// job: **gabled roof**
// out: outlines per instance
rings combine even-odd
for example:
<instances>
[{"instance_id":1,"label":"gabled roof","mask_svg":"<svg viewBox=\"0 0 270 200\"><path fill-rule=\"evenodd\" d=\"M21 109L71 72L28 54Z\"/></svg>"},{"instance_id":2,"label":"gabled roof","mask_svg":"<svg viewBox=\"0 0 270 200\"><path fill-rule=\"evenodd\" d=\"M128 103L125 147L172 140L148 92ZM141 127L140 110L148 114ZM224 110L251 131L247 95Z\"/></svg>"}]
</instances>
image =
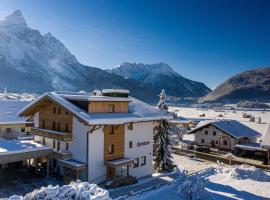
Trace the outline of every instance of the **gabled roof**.
<instances>
[{"instance_id":1,"label":"gabled roof","mask_svg":"<svg viewBox=\"0 0 270 200\"><path fill-rule=\"evenodd\" d=\"M44 94L39 98L35 100L23 108L19 113L20 116L25 116L29 110L35 107L41 102L46 99L48 99L60 105L66 109L79 119L90 125L117 124L123 124L131 122L150 121L165 119L173 119L172 115L163 112L141 101L131 97L129 97L130 101L129 106L129 113L90 113L82 109L69 101L60 94L53 92L49 92Z\"/></svg>"},{"instance_id":2,"label":"gabled roof","mask_svg":"<svg viewBox=\"0 0 270 200\"><path fill-rule=\"evenodd\" d=\"M17 114L20 109L21 109L29 103L29 101L10 100L0 100L0 124L26 124L27 122L26 123L27 118L23 117L19 117Z\"/></svg>"},{"instance_id":3,"label":"gabled roof","mask_svg":"<svg viewBox=\"0 0 270 200\"><path fill-rule=\"evenodd\" d=\"M209 125L213 125L214 126L218 129L224 132L237 139L245 137L249 138L256 137L260 137L261 135L260 133L239 122L235 120L216 120L211 121L203 121L198 124L195 129L192 130L188 132L188 134L195 133L196 131L209 126Z\"/></svg>"},{"instance_id":4,"label":"gabled roof","mask_svg":"<svg viewBox=\"0 0 270 200\"><path fill-rule=\"evenodd\" d=\"M264 133L261 145L262 148L265 148L270 149L270 123L268 123Z\"/></svg>"}]
</instances>

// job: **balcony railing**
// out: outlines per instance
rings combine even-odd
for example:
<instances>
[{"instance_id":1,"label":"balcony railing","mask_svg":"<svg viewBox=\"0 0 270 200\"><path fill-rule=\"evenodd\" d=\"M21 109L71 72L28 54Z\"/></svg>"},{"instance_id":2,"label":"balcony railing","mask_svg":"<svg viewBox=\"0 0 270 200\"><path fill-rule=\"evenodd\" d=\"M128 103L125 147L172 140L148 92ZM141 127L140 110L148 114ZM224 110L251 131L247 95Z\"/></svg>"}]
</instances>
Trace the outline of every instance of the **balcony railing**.
<instances>
[{"instance_id":1,"label":"balcony railing","mask_svg":"<svg viewBox=\"0 0 270 200\"><path fill-rule=\"evenodd\" d=\"M71 133L67 133L61 132L45 129L35 128L31 128L31 130L32 134L40 136L54 139L64 141L72 141L72 135Z\"/></svg>"}]
</instances>

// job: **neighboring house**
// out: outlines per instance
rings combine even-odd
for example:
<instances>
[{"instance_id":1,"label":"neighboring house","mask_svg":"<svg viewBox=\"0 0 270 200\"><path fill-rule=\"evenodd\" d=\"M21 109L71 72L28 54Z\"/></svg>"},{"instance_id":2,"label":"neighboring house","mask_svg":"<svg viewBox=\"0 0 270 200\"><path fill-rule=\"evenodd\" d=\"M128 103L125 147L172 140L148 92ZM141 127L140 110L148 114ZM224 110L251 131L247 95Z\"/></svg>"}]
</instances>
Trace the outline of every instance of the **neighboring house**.
<instances>
[{"instance_id":1,"label":"neighboring house","mask_svg":"<svg viewBox=\"0 0 270 200\"><path fill-rule=\"evenodd\" d=\"M35 127L31 130L34 135L34 140L48 146L50 146L55 150L51 156L51 167L56 172L63 176L65 181L80 179L98 183L109 180L130 175L139 178L152 174L153 130L153 122L156 120L167 119L171 119L172 117L151 106L136 99L128 96L129 91L125 90L102 90L102 94L78 93L63 93L52 92L46 93L36 100L32 102L20 111L19 115L33 118Z\"/></svg>"},{"instance_id":2,"label":"neighboring house","mask_svg":"<svg viewBox=\"0 0 270 200\"><path fill-rule=\"evenodd\" d=\"M254 130L235 120L217 120L215 121L204 121L198 124L195 129L191 130L188 134L195 134L194 142L199 145L206 145L212 147L218 148L224 150L234 150L234 145L238 144L251 143L255 143L261 135L260 133Z\"/></svg>"},{"instance_id":3,"label":"neighboring house","mask_svg":"<svg viewBox=\"0 0 270 200\"><path fill-rule=\"evenodd\" d=\"M22 109L24 107L30 102L28 101L8 100L0 100L0 138L13 139L17 138L18 137L26 136L28 131L30 131L30 127L32 123L27 122L27 118L25 117L18 117L17 115L18 111Z\"/></svg>"}]
</instances>

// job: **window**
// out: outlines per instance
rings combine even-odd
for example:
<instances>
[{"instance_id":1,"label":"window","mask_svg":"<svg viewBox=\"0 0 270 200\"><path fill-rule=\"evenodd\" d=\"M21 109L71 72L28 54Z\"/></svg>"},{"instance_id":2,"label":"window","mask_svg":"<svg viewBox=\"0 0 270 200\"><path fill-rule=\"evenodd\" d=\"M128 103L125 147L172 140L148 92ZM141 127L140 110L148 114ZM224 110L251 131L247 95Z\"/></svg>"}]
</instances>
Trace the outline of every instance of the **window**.
<instances>
[{"instance_id":1,"label":"window","mask_svg":"<svg viewBox=\"0 0 270 200\"><path fill-rule=\"evenodd\" d=\"M56 128L56 122L52 122L52 130L54 130L55 132Z\"/></svg>"},{"instance_id":2,"label":"window","mask_svg":"<svg viewBox=\"0 0 270 200\"><path fill-rule=\"evenodd\" d=\"M53 141L53 148L57 147L56 146L56 143L54 139Z\"/></svg>"},{"instance_id":3,"label":"window","mask_svg":"<svg viewBox=\"0 0 270 200\"><path fill-rule=\"evenodd\" d=\"M128 126L128 130L133 130L133 123L129 123Z\"/></svg>"},{"instance_id":4,"label":"window","mask_svg":"<svg viewBox=\"0 0 270 200\"><path fill-rule=\"evenodd\" d=\"M206 129L205 134L206 135L208 135L208 131Z\"/></svg>"},{"instance_id":5,"label":"window","mask_svg":"<svg viewBox=\"0 0 270 200\"><path fill-rule=\"evenodd\" d=\"M43 139L42 144L45 145L46 145L46 140L43 136Z\"/></svg>"},{"instance_id":6,"label":"window","mask_svg":"<svg viewBox=\"0 0 270 200\"><path fill-rule=\"evenodd\" d=\"M109 133L109 134L113 135L114 133L114 127L112 126L108 126L109 131L108 129Z\"/></svg>"},{"instance_id":7,"label":"window","mask_svg":"<svg viewBox=\"0 0 270 200\"><path fill-rule=\"evenodd\" d=\"M218 140L216 140L216 144L218 144Z\"/></svg>"},{"instance_id":8,"label":"window","mask_svg":"<svg viewBox=\"0 0 270 200\"><path fill-rule=\"evenodd\" d=\"M56 111L56 107L53 107L53 112L55 115Z\"/></svg>"},{"instance_id":9,"label":"window","mask_svg":"<svg viewBox=\"0 0 270 200\"><path fill-rule=\"evenodd\" d=\"M206 141L203 139L201 139L201 143L204 143Z\"/></svg>"},{"instance_id":10,"label":"window","mask_svg":"<svg viewBox=\"0 0 270 200\"><path fill-rule=\"evenodd\" d=\"M69 148L69 144L67 143L66 143L66 148L67 152Z\"/></svg>"},{"instance_id":11,"label":"window","mask_svg":"<svg viewBox=\"0 0 270 200\"><path fill-rule=\"evenodd\" d=\"M134 159L133 168L135 168L139 167L139 158L136 158Z\"/></svg>"},{"instance_id":12,"label":"window","mask_svg":"<svg viewBox=\"0 0 270 200\"><path fill-rule=\"evenodd\" d=\"M142 156L144 157L141 157L141 166L147 165L146 164L146 156Z\"/></svg>"},{"instance_id":13,"label":"window","mask_svg":"<svg viewBox=\"0 0 270 200\"><path fill-rule=\"evenodd\" d=\"M109 113L111 113L115 112L115 109L113 108L115 108L113 104L109 104L108 109L109 107L108 111L109 109Z\"/></svg>"},{"instance_id":14,"label":"window","mask_svg":"<svg viewBox=\"0 0 270 200\"><path fill-rule=\"evenodd\" d=\"M61 109L62 108L58 107L58 114L61 114Z\"/></svg>"},{"instance_id":15,"label":"window","mask_svg":"<svg viewBox=\"0 0 270 200\"><path fill-rule=\"evenodd\" d=\"M110 144L109 147L109 148L108 151L109 149L109 154L113 154L114 152L114 144Z\"/></svg>"},{"instance_id":16,"label":"window","mask_svg":"<svg viewBox=\"0 0 270 200\"><path fill-rule=\"evenodd\" d=\"M11 133L11 128L6 128L6 133Z\"/></svg>"},{"instance_id":17,"label":"window","mask_svg":"<svg viewBox=\"0 0 270 200\"><path fill-rule=\"evenodd\" d=\"M61 131L61 124L59 123L57 123L57 131Z\"/></svg>"},{"instance_id":18,"label":"window","mask_svg":"<svg viewBox=\"0 0 270 200\"><path fill-rule=\"evenodd\" d=\"M213 131L213 135L216 135L216 131Z\"/></svg>"},{"instance_id":19,"label":"window","mask_svg":"<svg viewBox=\"0 0 270 200\"><path fill-rule=\"evenodd\" d=\"M129 148L132 148L133 146L133 142L131 141L129 141Z\"/></svg>"},{"instance_id":20,"label":"window","mask_svg":"<svg viewBox=\"0 0 270 200\"><path fill-rule=\"evenodd\" d=\"M57 150L59 153L61 146L61 145L60 141L57 141Z\"/></svg>"},{"instance_id":21,"label":"window","mask_svg":"<svg viewBox=\"0 0 270 200\"><path fill-rule=\"evenodd\" d=\"M24 133L25 131L25 127L21 127L21 132Z\"/></svg>"},{"instance_id":22,"label":"window","mask_svg":"<svg viewBox=\"0 0 270 200\"><path fill-rule=\"evenodd\" d=\"M65 111L65 114L68 115L70 113L67 111Z\"/></svg>"},{"instance_id":23,"label":"window","mask_svg":"<svg viewBox=\"0 0 270 200\"><path fill-rule=\"evenodd\" d=\"M223 145L227 145L228 144L227 140L223 140Z\"/></svg>"},{"instance_id":24,"label":"window","mask_svg":"<svg viewBox=\"0 0 270 200\"><path fill-rule=\"evenodd\" d=\"M69 132L68 124L65 124L65 132Z\"/></svg>"},{"instance_id":25,"label":"window","mask_svg":"<svg viewBox=\"0 0 270 200\"><path fill-rule=\"evenodd\" d=\"M44 129L45 129L45 120L42 120L41 128Z\"/></svg>"}]
</instances>

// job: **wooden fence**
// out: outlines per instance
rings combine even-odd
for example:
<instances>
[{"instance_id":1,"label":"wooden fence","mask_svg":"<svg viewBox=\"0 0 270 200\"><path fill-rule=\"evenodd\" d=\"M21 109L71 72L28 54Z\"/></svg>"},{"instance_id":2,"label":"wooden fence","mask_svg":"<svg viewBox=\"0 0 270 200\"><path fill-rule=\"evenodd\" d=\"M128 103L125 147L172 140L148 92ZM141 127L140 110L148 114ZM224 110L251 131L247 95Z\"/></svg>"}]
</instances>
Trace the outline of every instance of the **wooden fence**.
<instances>
[{"instance_id":1,"label":"wooden fence","mask_svg":"<svg viewBox=\"0 0 270 200\"><path fill-rule=\"evenodd\" d=\"M270 165L267 165L259 164L246 160L241 159L241 161L239 158L235 157L231 159L220 155L216 155L208 153L200 152L192 150L188 150L179 148L180 147L173 147L173 150L175 154L195 154L197 158L198 158L215 162L219 161L226 164L236 165L237 164L245 164L255 166L255 167L265 169L270 170Z\"/></svg>"}]
</instances>

